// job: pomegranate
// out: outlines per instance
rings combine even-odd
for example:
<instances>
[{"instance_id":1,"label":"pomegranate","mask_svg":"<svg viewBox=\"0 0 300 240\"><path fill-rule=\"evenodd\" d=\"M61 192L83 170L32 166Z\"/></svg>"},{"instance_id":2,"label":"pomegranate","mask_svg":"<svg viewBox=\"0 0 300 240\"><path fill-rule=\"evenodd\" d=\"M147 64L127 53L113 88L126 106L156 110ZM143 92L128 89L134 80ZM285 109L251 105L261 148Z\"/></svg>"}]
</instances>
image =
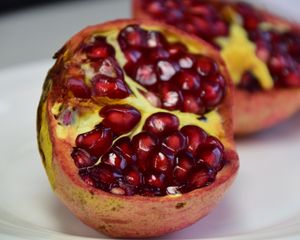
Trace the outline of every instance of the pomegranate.
<instances>
[{"instance_id":1,"label":"pomegranate","mask_svg":"<svg viewBox=\"0 0 300 240\"><path fill-rule=\"evenodd\" d=\"M246 3L234 1L199 1L195 0L179 1L149 0L133 0L133 12L135 17L147 19L155 19L175 26L183 30L206 40L219 49L227 65L230 74L235 85L235 92L234 117L235 121L234 132L238 135L243 135L253 133L275 125L291 116L300 109L300 27L295 23L289 22L282 18ZM222 98L222 91L217 90L220 85L216 86L211 82L202 86L208 94L200 99L208 109L210 104L215 105L215 101ZM203 76L215 70L215 65L205 58L198 58L195 64L200 66L199 75ZM180 81L179 85L188 88L198 88L197 82L190 74ZM194 106L197 100L186 97L190 103L188 107L184 101L183 109L202 112L202 107ZM181 47L174 47L174 53ZM287 99L294 99L287 103ZM188 65L187 61L183 64Z\"/></svg>"},{"instance_id":2,"label":"pomegranate","mask_svg":"<svg viewBox=\"0 0 300 240\"><path fill-rule=\"evenodd\" d=\"M41 156L53 190L68 208L83 222L97 230L114 237L146 237L157 236L184 228L206 215L219 201L236 176L239 164L233 141L231 107L231 84L225 67L218 53L205 42L173 28L150 21L119 20L86 28L71 38L55 56L56 62L46 78L38 111L38 139ZM207 89L208 85L215 86Z\"/></svg>"}]
</instances>

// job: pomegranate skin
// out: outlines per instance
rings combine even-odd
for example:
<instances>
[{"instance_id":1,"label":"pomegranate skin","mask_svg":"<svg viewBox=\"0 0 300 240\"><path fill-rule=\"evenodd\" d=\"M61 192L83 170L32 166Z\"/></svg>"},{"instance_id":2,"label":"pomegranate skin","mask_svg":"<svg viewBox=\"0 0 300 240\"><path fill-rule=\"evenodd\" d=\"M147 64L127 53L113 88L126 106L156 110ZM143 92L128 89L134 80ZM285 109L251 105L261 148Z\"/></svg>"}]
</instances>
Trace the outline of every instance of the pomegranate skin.
<instances>
[{"instance_id":1,"label":"pomegranate skin","mask_svg":"<svg viewBox=\"0 0 300 240\"><path fill-rule=\"evenodd\" d=\"M277 125L283 122L291 117L295 114L300 111L300 88L298 87L286 89L284 88L274 88L270 90L258 92L247 92L234 87L234 102L233 106L234 132L235 136L246 136L250 134L254 134ZM291 31L300 32L300 27L299 23L290 21L271 13L268 11L255 7L255 10L258 15L262 15L262 19L275 25L286 25L290 27ZM143 1L141 0L132 0L132 12L134 17L138 19L152 19L149 13L143 10L141 5ZM228 1L223 1L225 5L235 1L230 0Z\"/></svg>"},{"instance_id":2,"label":"pomegranate skin","mask_svg":"<svg viewBox=\"0 0 300 240\"><path fill-rule=\"evenodd\" d=\"M274 88L268 91L254 92L249 93L234 87L234 104L233 108L234 124L234 133L238 136L245 136L251 134L253 134L272 127L288 119L298 112L300 111L300 87L295 88L279 89ZM284 24L290 26L293 31L300 32L300 25L294 22L291 22L279 17L264 10L257 9L265 18L268 21L275 24Z\"/></svg>"},{"instance_id":3,"label":"pomegranate skin","mask_svg":"<svg viewBox=\"0 0 300 240\"><path fill-rule=\"evenodd\" d=\"M232 117L232 86L223 63L218 53L213 50L208 44L171 27L149 21L131 20L118 20L111 22L88 27L75 35L66 44L55 56L58 60L49 72L43 87L43 91L40 101L37 118L37 127L39 148L43 163L53 190L58 197L70 210L76 216L84 223L94 229L111 237L138 238L155 237L179 230L192 224L209 213L221 199L236 177L240 165L233 140ZM130 24L141 24L145 26L157 26L167 34L172 34L194 46L202 49L221 64L227 85L225 97L217 111L222 117L223 130L222 139L226 148L225 155L226 163L224 167L218 174L215 181L209 186L186 193L177 195L158 197L147 197L138 195L130 196L121 196L108 193L84 183L78 174L78 170L70 156L72 147L69 140L58 138L56 131L57 121L51 112L54 104L61 94L61 88L53 88L53 81L58 81L65 62L66 51L70 57L82 40L96 31L106 32L111 29L119 30Z\"/></svg>"}]
</instances>

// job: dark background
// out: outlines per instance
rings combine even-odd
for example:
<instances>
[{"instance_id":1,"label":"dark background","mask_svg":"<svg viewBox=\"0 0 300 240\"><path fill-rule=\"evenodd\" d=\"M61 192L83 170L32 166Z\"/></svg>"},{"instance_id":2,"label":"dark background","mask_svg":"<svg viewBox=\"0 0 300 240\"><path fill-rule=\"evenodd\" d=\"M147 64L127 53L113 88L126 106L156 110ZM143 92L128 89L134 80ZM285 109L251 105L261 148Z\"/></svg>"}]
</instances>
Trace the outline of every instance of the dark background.
<instances>
[{"instance_id":1,"label":"dark background","mask_svg":"<svg viewBox=\"0 0 300 240\"><path fill-rule=\"evenodd\" d=\"M10 12L18 10L22 8L25 8L33 6L41 5L45 5L57 2L70 1L77 1L75 0L0 0L0 14L7 13L5 12Z\"/></svg>"}]
</instances>

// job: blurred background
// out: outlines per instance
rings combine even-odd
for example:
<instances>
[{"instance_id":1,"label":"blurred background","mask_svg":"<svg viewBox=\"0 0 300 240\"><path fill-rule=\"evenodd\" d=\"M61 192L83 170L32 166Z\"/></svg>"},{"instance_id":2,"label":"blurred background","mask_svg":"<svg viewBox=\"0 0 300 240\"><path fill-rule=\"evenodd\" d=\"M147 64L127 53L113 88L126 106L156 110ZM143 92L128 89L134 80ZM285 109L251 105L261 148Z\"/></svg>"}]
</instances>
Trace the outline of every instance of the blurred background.
<instances>
[{"instance_id":1,"label":"blurred background","mask_svg":"<svg viewBox=\"0 0 300 240\"><path fill-rule=\"evenodd\" d=\"M7 67L41 60L50 59L57 50L74 34L86 26L89 25L117 18L128 18L130 15L130 0L66 0L62 1L56 0L0 0L0 70Z\"/></svg>"},{"instance_id":2,"label":"blurred background","mask_svg":"<svg viewBox=\"0 0 300 240\"><path fill-rule=\"evenodd\" d=\"M86 26L97 23L118 18L125 18L130 17L130 0L55 0L0 0L0 70L7 67L41 60L50 59L55 52L74 34ZM297 8L289 7L294 4L299 0L285 0L283 5L282 0L247 0L250 2L259 3L265 5L273 11L286 16L296 16L296 20L300 21L300 15Z\"/></svg>"}]
</instances>

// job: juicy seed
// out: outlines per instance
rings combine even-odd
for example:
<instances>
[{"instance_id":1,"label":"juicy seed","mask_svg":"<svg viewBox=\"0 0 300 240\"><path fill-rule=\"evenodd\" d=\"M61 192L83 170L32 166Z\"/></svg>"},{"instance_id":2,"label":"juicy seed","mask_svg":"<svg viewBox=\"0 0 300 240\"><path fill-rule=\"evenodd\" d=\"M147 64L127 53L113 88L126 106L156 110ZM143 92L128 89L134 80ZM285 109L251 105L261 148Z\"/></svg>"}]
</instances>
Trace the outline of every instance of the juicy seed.
<instances>
[{"instance_id":1,"label":"juicy seed","mask_svg":"<svg viewBox=\"0 0 300 240\"><path fill-rule=\"evenodd\" d=\"M99 74L95 76L92 80L93 89L94 91L94 95L97 97L108 97L114 99L120 99L128 97L130 94L129 90L123 80L117 78L115 79L104 76Z\"/></svg>"},{"instance_id":2,"label":"juicy seed","mask_svg":"<svg viewBox=\"0 0 300 240\"><path fill-rule=\"evenodd\" d=\"M179 73L175 75L176 80L179 85L179 87L183 90L196 91L200 89L200 80L199 76L196 72L192 71L184 70L186 71L179 72Z\"/></svg>"},{"instance_id":3,"label":"juicy seed","mask_svg":"<svg viewBox=\"0 0 300 240\"><path fill-rule=\"evenodd\" d=\"M146 131L150 132L159 137L162 137L166 136L171 133L178 130L179 126L179 119L175 115L168 113L162 112L157 113L153 114L149 117L148 117L143 128Z\"/></svg>"},{"instance_id":4,"label":"juicy seed","mask_svg":"<svg viewBox=\"0 0 300 240\"><path fill-rule=\"evenodd\" d=\"M198 165L195 169L194 167L190 174L188 180L188 187L190 190L203 187L208 185L212 183L215 179L215 172L208 168L204 165Z\"/></svg>"},{"instance_id":5,"label":"juicy seed","mask_svg":"<svg viewBox=\"0 0 300 240\"><path fill-rule=\"evenodd\" d=\"M175 75L177 70L175 68L171 62L164 60L162 60L157 63L158 71L158 75L160 80L163 81L168 81Z\"/></svg>"},{"instance_id":6,"label":"juicy seed","mask_svg":"<svg viewBox=\"0 0 300 240\"><path fill-rule=\"evenodd\" d=\"M150 133L146 132L141 132L133 137L132 141L132 145L135 153L137 157L137 164L138 166L140 171L145 172L149 167L149 162L154 151L157 146L159 141L158 141L157 137Z\"/></svg>"},{"instance_id":7,"label":"juicy seed","mask_svg":"<svg viewBox=\"0 0 300 240\"><path fill-rule=\"evenodd\" d=\"M91 154L92 156L99 157L107 151L111 145L113 140L113 135L110 129L105 127L101 125L100 125L96 127L96 128L89 132L78 135L76 139L76 146L85 150Z\"/></svg>"},{"instance_id":8,"label":"juicy seed","mask_svg":"<svg viewBox=\"0 0 300 240\"><path fill-rule=\"evenodd\" d=\"M103 155L101 159L101 163L112 166L113 168L122 170L126 168L127 164L126 159L119 153L113 151L109 151L109 152Z\"/></svg>"},{"instance_id":9,"label":"juicy seed","mask_svg":"<svg viewBox=\"0 0 300 240\"><path fill-rule=\"evenodd\" d=\"M141 65L137 70L136 77L136 81L143 85L147 86L151 86L157 83L157 77L155 72L154 69L153 65Z\"/></svg>"},{"instance_id":10,"label":"juicy seed","mask_svg":"<svg viewBox=\"0 0 300 240\"><path fill-rule=\"evenodd\" d=\"M93 60L97 60L106 58L110 56L114 56L115 55L115 51L113 47L106 43L105 40L99 41L99 40L91 45L87 46L84 50L86 53L88 58Z\"/></svg>"},{"instance_id":11,"label":"juicy seed","mask_svg":"<svg viewBox=\"0 0 300 240\"><path fill-rule=\"evenodd\" d=\"M67 82L67 88L73 93L75 97L80 98L90 98L91 94L91 93L90 89L86 86L82 79L70 78Z\"/></svg>"},{"instance_id":12,"label":"juicy seed","mask_svg":"<svg viewBox=\"0 0 300 240\"><path fill-rule=\"evenodd\" d=\"M129 132L137 125L141 118L141 115L139 111L135 108L129 105L108 105L104 107L103 107L100 112L100 116L104 118L102 122L103 125L110 128L117 135L121 135Z\"/></svg>"},{"instance_id":13,"label":"juicy seed","mask_svg":"<svg viewBox=\"0 0 300 240\"><path fill-rule=\"evenodd\" d=\"M129 26L128 26L120 32L118 39L119 39L119 42L121 42L121 47L125 48L127 46L138 47L142 47L146 46L146 44L147 32L139 27L138 25L131 25Z\"/></svg>"},{"instance_id":14,"label":"juicy seed","mask_svg":"<svg viewBox=\"0 0 300 240\"><path fill-rule=\"evenodd\" d=\"M165 83L161 83L159 88L160 92L160 95L163 108L167 109L168 110L173 110L178 109L181 107L182 101L182 94L180 90L175 86L173 84Z\"/></svg>"},{"instance_id":15,"label":"juicy seed","mask_svg":"<svg viewBox=\"0 0 300 240\"><path fill-rule=\"evenodd\" d=\"M167 148L169 150L174 154L176 154L180 151L184 150L187 146L187 141L186 137L180 132L178 131L174 133L165 138L162 144L162 146Z\"/></svg>"},{"instance_id":16,"label":"juicy seed","mask_svg":"<svg viewBox=\"0 0 300 240\"><path fill-rule=\"evenodd\" d=\"M195 161L193 157L190 153L181 151L176 157L175 160L175 167L173 171L173 174L175 182L180 183L184 183L187 179L191 170L194 166L195 165Z\"/></svg>"},{"instance_id":17,"label":"juicy seed","mask_svg":"<svg viewBox=\"0 0 300 240\"><path fill-rule=\"evenodd\" d=\"M182 111L185 112L193 113L201 115L205 113L205 108L203 103L200 97L195 96L195 94L192 94L188 92L184 92L183 94L183 98Z\"/></svg>"},{"instance_id":18,"label":"juicy seed","mask_svg":"<svg viewBox=\"0 0 300 240\"><path fill-rule=\"evenodd\" d=\"M124 178L127 183L134 186L139 186L141 183L142 178L141 174L137 169L133 168L129 168L124 174Z\"/></svg>"},{"instance_id":19,"label":"juicy seed","mask_svg":"<svg viewBox=\"0 0 300 240\"><path fill-rule=\"evenodd\" d=\"M173 167L173 163L172 159L170 159L167 155L160 151L158 151L153 155L151 164L154 171L163 173L166 172L171 171Z\"/></svg>"},{"instance_id":20,"label":"juicy seed","mask_svg":"<svg viewBox=\"0 0 300 240\"><path fill-rule=\"evenodd\" d=\"M149 174L145 176L145 183L146 185L162 189L166 187L166 176L163 174L157 174L151 173L153 174Z\"/></svg>"},{"instance_id":21,"label":"juicy seed","mask_svg":"<svg viewBox=\"0 0 300 240\"><path fill-rule=\"evenodd\" d=\"M224 96L224 92L222 88L218 83L214 83L210 82L209 83L205 82L202 87L203 91L202 101L203 101L207 108L213 108L219 104L223 98Z\"/></svg>"},{"instance_id":22,"label":"juicy seed","mask_svg":"<svg viewBox=\"0 0 300 240\"><path fill-rule=\"evenodd\" d=\"M93 158L88 152L83 149L79 148L74 148L71 154L71 156L74 160L75 165L79 168L83 168L91 166L95 164L97 160L97 158Z\"/></svg>"},{"instance_id":23,"label":"juicy seed","mask_svg":"<svg viewBox=\"0 0 300 240\"><path fill-rule=\"evenodd\" d=\"M205 76L205 77L213 74L217 72L218 71L218 67L216 63L211 59L207 57L201 56L203 57L199 57L196 62L197 71L201 76Z\"/></svg>"},{"instance_id":24,"label":"juicy seed","mask_svg":"<svg viewBox=\"0 0 300 240\"><path fill-rule=\"evenodd\" d=\"M188 145L187 143L187 148L193 155L195 154L197 150L199 145L205 142L207 135L204 130L199 127L192 125L187 125L189 126L185 126L180 130L181 132L187 139Z\"/></svg>"},{"instance_id":25,"label":"juicy seed","mask_svg":"<svg viewBox=\"0 0 300 240\"><path fill-rule=\"evenodd\" d=\"M134 163L136 160L136 156L133 150L132 146L130 142L130 138L128 137L124 137L119 139L114 143L113 148L114 151L120 153L126 160L128 164L134 164Z\"/></svg>"}]
</instances>

